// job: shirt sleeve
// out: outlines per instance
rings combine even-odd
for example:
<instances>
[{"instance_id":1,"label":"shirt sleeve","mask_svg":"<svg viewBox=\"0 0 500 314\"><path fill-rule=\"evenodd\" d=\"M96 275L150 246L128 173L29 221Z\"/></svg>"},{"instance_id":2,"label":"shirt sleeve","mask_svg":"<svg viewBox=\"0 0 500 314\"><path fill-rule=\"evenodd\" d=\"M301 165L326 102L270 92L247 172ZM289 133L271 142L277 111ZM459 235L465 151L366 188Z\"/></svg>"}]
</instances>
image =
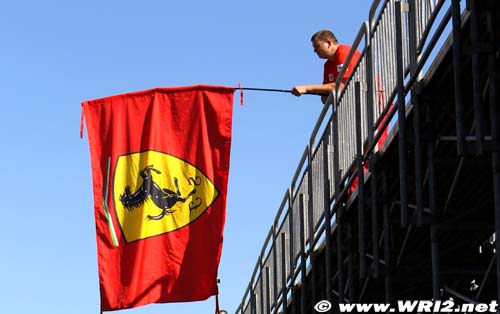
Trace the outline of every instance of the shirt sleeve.
<instances>
[{"instance_id":1,"label":"shirt sleeve","mask_svg":"<svg viewBox=\"0 0 500 314\"><path fill-rule=\"evenodd\" d=\"M323 84L327 84L333 82L335 82L337 74L339 74L334 71L335 70L335 66L331 66L334 64L332 62L328 61L326 63L325 61L324 67Z\"/></svg>"}]
</instances>

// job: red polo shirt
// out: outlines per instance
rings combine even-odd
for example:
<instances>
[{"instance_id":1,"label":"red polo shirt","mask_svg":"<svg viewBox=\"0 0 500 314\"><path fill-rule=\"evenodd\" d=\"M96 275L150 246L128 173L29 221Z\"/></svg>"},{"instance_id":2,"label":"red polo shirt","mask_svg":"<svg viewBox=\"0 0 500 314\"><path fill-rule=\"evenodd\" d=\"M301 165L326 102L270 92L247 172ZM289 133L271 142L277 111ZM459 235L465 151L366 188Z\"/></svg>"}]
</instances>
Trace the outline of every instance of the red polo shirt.
<instances>
[{"instance_id":1,"label":"red polo shirt","mask_svg":"<svg viewBox=\"0 0 500 314\"><path fill-rule=\"evenodd\" d=\"M324 77L323 84L331 83L336 81L338 75L342 68L351 48L351 46L340 44L338 47L333 60L327 60L324 65ZM344 74L343 80L344 84L347 79L348 79L357 63L360 57L360 52L356 50L346 71Z\"/></svg>"}]
</instances>

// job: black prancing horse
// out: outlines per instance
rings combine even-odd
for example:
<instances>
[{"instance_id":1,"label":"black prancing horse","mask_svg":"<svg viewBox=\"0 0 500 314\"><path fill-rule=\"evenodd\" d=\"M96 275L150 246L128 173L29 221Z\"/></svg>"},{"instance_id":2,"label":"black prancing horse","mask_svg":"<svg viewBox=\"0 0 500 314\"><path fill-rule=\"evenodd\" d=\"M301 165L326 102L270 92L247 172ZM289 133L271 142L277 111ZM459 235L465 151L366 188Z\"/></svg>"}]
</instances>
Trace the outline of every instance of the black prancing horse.
<instances>
[{"instance_id":1,"label":"black prancing horse","mask_svg":"<svg viewBox=\"0 0 500 314\"><path fill-rule=\"evenodd\" d=\"M143 178L143 182L136 192L131 194L128 184L125 188L124 193L120 195L120 201L126 209L130 211L143 205L148 199L149 196L154 204L162 210L160 214L154 216L148 215L147 217L152 220L160 220L167 214L172 214L175 210L168 210L172 207L179 201L183 203L196 192L195 188L184 197L181 197L178 185L178 179L174 176L174 182L176 190L175 192L165 188L161 188L157 183L153 181L152 172L153 171L160 175L161 172L153 167L153 165L148 165L140 172L140 176Z\"/></svg>"}]
</instances>

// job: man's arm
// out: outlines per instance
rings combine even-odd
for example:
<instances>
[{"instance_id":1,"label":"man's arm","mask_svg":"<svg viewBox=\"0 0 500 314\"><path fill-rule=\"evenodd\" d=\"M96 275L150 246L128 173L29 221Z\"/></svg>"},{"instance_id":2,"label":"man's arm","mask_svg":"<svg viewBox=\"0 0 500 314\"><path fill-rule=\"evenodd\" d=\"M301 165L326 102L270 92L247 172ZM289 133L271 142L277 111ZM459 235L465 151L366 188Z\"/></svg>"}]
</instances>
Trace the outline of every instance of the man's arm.
<instances>
[{"instance_id":1,"label":"man's arm","mask_svg":"<svg viewBox=\"0 0 500 314\"><path fill-rule=\"evenodd\" d=\"M303 94L323 94L327 95L328 94L333 90L334 90L336 86L336 85L335 81L331 83L326 84L310 85L298 85L293 87L291 91L293 95L297 96L301 96Z\"/></svg>"},{"instance_id":2,"label":"man's arm","mask_svg":"<svg viewBox=\"0 0 500 314\"><path fill-rule=\"evenodd\" d=\"M336 84L337 83L333 82L332 83L313 85L298 85L293 87L291 91L293 95L297 96L301 96L303 94L323 94L322 98L322 102L325 103L327 98L331 91L335 89L336 88ZM344 84L342 82L339 88L343 89L344 88Z\"/></svg>"}]
</instances>

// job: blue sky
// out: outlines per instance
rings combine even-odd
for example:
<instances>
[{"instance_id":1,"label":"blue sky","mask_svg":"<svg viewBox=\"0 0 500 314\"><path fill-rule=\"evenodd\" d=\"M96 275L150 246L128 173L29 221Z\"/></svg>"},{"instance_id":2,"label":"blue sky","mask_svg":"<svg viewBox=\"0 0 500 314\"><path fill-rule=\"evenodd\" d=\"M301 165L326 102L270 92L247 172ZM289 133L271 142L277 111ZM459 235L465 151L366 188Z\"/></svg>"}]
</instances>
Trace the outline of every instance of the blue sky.
<instances>
[{"instance_id":1,"label":"blue sky","mask_svg":"<svg viewBox=\"0 0 500 314\"><path fill-rule=\"evenodd\" d=\"M0 235L0 312L8 314L42 313L60 314L99 313L99 298L96 248L88 138L79 139L80 103L85 100L152 88L204 84L236 86L239 81L243 86L288 89L297 84L322 82L322 62L313 53L309 40L314 31L326 28L333 30L341 42L351 43L363 21L367 19L371 0L333 1L140 1L20 1L3 1L0 5L0 142L2 146L0 164L4 165L0 177L1 204ZM287 94L251 92L245 93L245 106L239 106L239 94L235 95L233 122L233 140L224 243L219 271L221 308L233 313L241 300L262 245L284 194L288 187L322 106L318 97L305 95L299 98ZM213 298L203 302L153 305L127 310L122 313L213 313L215 302Z\"/></svg>"}]
</instances>

